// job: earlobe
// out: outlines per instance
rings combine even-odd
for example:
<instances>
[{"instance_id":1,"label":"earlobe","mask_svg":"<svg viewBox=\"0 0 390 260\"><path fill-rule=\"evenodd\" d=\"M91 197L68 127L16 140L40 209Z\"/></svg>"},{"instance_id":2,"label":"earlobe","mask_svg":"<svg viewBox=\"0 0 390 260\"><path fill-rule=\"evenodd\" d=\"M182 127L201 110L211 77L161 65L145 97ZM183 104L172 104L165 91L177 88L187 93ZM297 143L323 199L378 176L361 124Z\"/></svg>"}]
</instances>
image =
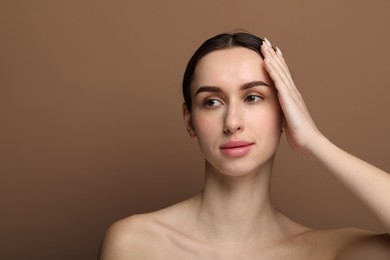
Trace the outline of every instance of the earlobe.
<instances>
[{"instance_id":1,"label":"earlobe","mask_svg":"<svg viewBox=\"0 0 390 260\"><path fill-rule=\"evenodd\" d=\"M281 134L284 132L285 128L286 121L284 115L283 116L281 124Z\"/></svg>"},{"instance_id":2,"label":"earlobe","mask_svg":"<svg viewBox=\"0 0 390 260\"><path fill-rule=\"evenodd\" d=\"M195 138L196 137L196 133L193 126L192 117L191 113L188 109L185 103L183 103L182 107L183 113L183 117L185 124L187 130L191 138Z\"/></svg>"}]
</instances>

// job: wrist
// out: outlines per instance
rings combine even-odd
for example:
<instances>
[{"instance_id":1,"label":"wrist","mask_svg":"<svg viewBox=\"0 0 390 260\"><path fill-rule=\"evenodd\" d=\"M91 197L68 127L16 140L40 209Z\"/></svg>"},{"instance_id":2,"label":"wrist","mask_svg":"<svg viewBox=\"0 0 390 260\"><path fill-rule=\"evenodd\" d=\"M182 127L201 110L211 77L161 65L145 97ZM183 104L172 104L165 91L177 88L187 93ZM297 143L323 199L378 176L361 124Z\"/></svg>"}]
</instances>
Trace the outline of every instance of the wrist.
<instances>
[{"instance_id":1,"label":"wrist","mask_svg":"<svg viewBox=\"0 0 390 260\"><path fill-rule=\"evenodd\" d=\"M320 133L315 134L307 146L304 154L311 159L317 160L317 158L321 156L321 154L325 152L330 150L334 145L330 142L330 140Z\"/></svg>"}]
</instances>

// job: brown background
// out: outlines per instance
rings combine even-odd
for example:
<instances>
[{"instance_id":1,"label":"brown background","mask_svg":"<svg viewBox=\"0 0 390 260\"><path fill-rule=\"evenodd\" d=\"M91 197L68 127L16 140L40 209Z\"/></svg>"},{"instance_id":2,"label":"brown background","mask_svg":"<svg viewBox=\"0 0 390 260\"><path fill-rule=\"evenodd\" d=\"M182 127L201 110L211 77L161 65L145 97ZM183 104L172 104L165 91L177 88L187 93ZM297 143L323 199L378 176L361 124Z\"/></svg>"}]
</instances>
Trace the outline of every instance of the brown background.
<instances>
[{"instance_id":1,"label":"brown background","mask_svg":"<svg viewBox=\"0 0 390 260\"><path fill-rule=\"evenodd\" d=\"M243 28L262 37L266 36L284 52L299 87L320 129L339 146L385 170L390 171L389 153L390 67L390 1L311 1L107 1L14 1L0 0L0 7L0 229L0 259L94 259L105 230L114 221L132 214L156 210L191 196L201 188L203 163L196 145L187 135L182 121L180 84L185 65L191 54L203 40L218 33ZM379 231L384 231L373 216L347 193L319 167L290 151L284 140L277 158L272 192L275 204L283 211L298 221L316 228L354 226Z\"/></svg>"}]
</instances>

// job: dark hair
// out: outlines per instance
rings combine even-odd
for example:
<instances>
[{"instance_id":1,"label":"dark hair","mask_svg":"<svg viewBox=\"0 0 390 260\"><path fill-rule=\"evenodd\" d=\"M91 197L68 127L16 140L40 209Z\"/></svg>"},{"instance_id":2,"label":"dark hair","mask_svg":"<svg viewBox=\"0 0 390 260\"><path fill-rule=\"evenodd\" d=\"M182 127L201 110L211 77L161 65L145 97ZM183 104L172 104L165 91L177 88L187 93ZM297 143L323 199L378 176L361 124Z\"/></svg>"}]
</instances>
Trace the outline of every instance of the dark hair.
<instances>
[{"instance_id":1,"label":"dark hair","mask_svg":"<svg viewBox=\"0 0 390 260\"><path fill-rule=\"evenodd\" d=\"M184 100L187 108L191 113L192 104L190 88L193 79L193 75L197 65L201 58L207 54L213 51L231 48L234 47L244 47L252 50L256 52L263 58L264 58L260 51L260 47L264 40L254 35L248 33L242 32L238 32L236 33L228 33L220 34L209 39L204 42L195 52L189 61L186 68L183 79L182 85L182 89Z\"/></svg>"}]
</instances>

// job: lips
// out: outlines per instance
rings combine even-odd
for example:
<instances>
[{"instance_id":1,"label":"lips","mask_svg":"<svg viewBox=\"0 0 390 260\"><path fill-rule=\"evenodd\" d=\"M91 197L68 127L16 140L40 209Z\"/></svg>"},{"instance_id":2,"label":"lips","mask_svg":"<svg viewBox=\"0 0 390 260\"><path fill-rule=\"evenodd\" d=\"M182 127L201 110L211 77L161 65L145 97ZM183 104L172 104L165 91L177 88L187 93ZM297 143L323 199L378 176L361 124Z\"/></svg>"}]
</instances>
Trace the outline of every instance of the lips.
<instances>
[{"instance_id":1,"label":"lips","mask_svg":"<svg viewBox=\"0 0 390 260\"><path fill-rule=\"evenodd\" d=\"M254 143L243 140L232 140L234 141L230 141L220 146L222 153L228 156L237 157L242 156L248 153L251 149Z\"/></svg>"}]
</instances>

